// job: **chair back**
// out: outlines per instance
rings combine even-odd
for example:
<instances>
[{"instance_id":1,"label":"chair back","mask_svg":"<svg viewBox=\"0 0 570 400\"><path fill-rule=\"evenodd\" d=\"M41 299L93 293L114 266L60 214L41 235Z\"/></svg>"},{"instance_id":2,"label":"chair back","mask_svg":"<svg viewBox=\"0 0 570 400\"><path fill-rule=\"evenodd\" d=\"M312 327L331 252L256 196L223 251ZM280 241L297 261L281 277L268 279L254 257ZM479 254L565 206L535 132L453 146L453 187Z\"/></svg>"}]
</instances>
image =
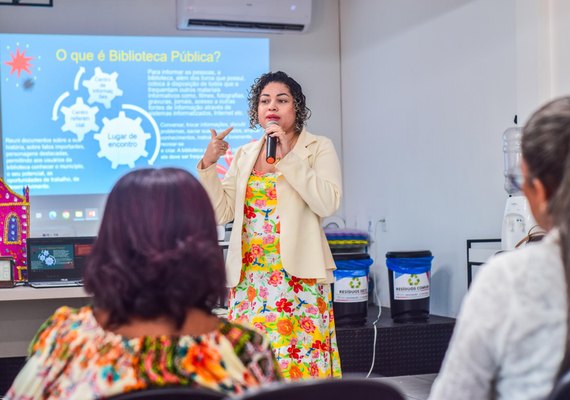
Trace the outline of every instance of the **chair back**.
<instances>
[{"instance_id":1,"label":"chair back","mask_svg":"<svg viewBox=\"0 0 570 400\"><path fill-rule=\"evenodd\" d=\"M313 400L317 399L336 400L405 400L402 394L394 387L384 382L370 379L345 378L347 379L336 379L310 380L294 382L281 382L250 390L233 398L241 400Z\"/></svg>"},{"instance_id":2,"label":"chair back","mask_svg":"<svg viewBox=\"0 0 570 400\"><path fill-rule=\"evenodd\" d=\"M184 386L169 386L171 387L157 388L152 388L128 392L119 394L105 398L108 400L132 400L143 399L186 400L215 400L224 399L226 395L222 393L207 389Z\"/></svg>"},{"instance_id":3,"label":"chair back","mask_svg":"<svg viewBox=\"0 0 570 400\"><path fill-rule=\"evenodd\" d=\"M555 384L554 387L547 400L565 400L570 399L570 371L566 371Z\"/></svg>"}]
</instances>

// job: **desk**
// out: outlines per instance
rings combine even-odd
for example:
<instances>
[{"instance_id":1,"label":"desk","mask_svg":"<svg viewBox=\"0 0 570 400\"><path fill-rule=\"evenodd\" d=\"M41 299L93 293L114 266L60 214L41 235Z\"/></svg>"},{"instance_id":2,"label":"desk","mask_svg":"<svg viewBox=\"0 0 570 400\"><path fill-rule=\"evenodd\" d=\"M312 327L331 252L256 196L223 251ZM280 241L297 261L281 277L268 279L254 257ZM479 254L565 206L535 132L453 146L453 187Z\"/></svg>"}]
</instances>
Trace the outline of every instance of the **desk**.
<instances>
[{"instance_id":1,"label":"desk","mask_svg":"<svg viewBox=\"0 0 570 400\"><path fill-rule=\"evenodd\" d=\"M428 322L414 323L394 323L390 315L390 309L382 308L381 316L377 324L376 354L373 374L385 376L395 376L438 373L446 351L455 325L455 319L441 316L430 315ZM370 306L368 310L367 322L364 326L356 327L337 327L337 340L343 373L367 374L371 366L374 341L374 330L372 324L376 319L378 312L378 307Z\"/></svg>"},{"instance_id":2,"label":"desk","mask_svg":"<svg viewBox=\"0 0 570 400\"><path fill-rule=\"evenodd\" d=\"M501 239L467 239L467 287L469 288L472 282L474 275L473 267L481 266L491 257L501 251Z\"/></svg>"},{"instance_id":3,"label":"desk","mask_svg":"<svg viewBox=\"0 0 570 400\"><path fill-rule=\"evenodd\" d=\"M88 296L81 287L59 288L46 288L38 289L20 286L13 288L0 289L0 358L11 357L22 357L27 355L27 347L42 323L59 307L65 305L73 307L81 307L89 302Z\"/></svg>"}]
</instances>

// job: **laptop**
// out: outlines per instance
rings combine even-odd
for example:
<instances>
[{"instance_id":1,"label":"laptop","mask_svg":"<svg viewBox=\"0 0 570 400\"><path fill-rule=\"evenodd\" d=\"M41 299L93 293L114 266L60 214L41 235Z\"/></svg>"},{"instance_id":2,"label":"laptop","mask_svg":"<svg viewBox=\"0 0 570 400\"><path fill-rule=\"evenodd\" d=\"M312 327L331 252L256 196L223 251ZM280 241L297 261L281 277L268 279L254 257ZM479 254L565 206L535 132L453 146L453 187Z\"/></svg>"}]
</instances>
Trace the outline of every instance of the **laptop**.
<instances>
[{"instance_id":1,"label":"laptop","mask_svg":"<svg viewBox=\"0 0 570 400\"><path fill-rule=\"evenodd\" d=\"M91 252L95 237L42 237L40 238L27 238L27 247L28 284L35 288L71 287L82 286L84 265L87 257Z\"/></svg>"}]
</instances>

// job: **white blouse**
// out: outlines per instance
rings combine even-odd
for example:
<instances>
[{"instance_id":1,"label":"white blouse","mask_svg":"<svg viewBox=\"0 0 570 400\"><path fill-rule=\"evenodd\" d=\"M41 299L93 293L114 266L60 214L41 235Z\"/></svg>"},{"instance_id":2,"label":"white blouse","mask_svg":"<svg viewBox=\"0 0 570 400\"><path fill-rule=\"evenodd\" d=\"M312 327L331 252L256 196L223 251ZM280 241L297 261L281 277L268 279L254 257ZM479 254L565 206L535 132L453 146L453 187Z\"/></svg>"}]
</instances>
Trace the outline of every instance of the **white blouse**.
<instances>
[{"instance_id":1,"label":"white blouse","mask_svg":"<svg viewBox=\"0 0 570 400\"><path fill-rule=\"evenodd\" d=\"M544 399L551 390L564 354L567 329L567 304L566 285L558 240L558 232L552 231L541 242L530 244L524 248L494 256L478 274L463 303L449 348L439 375L433 385L429 400L470 399Z\"/></svg>"}]
</instances>

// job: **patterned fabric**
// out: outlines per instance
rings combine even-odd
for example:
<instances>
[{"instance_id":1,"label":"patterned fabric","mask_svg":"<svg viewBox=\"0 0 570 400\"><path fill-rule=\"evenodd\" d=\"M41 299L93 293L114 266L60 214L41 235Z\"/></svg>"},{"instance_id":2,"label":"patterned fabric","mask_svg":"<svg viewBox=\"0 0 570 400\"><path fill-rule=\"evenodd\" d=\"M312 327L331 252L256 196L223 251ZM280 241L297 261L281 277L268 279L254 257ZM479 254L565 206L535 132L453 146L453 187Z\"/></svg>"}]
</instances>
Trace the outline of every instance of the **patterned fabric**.
<instances>
[{"instance_id":1,"label":"patterned fabric","mask_svg":"<svg viewBox=\"0 0 570 400\"><path fill-rule=\"evenodd\" d=\"M230 394L241 393L247 388L280 379L279 370L266 339L255 331L221 319L218 330L199 336L171 336L145 337L128 339L103 329L97 322L90 307L75 309L62 307L43 324L30 347L30 357L6 395L6 399L93 399L152 386L183 385L202 387Z\"/></svg>"},{"instance_id":2,"label":"patterned fabric","mask_svg":"<svg viewBox=\"0 0 570 400\"><path fill-rule=\"evenodd\" d=\"M257 174L254 170L249 179L246 194L242 235L243 270L239 285L232 289L229 296L229 319L251 324L268 335L274 352L286 379L295 379L313 377L341 377L340 361L337 348L330 285L317 283L315 279L301 279L290 275L283 269L279 252L280 221L277 212L276 174Z\"/></svg>"}]
</instances>

